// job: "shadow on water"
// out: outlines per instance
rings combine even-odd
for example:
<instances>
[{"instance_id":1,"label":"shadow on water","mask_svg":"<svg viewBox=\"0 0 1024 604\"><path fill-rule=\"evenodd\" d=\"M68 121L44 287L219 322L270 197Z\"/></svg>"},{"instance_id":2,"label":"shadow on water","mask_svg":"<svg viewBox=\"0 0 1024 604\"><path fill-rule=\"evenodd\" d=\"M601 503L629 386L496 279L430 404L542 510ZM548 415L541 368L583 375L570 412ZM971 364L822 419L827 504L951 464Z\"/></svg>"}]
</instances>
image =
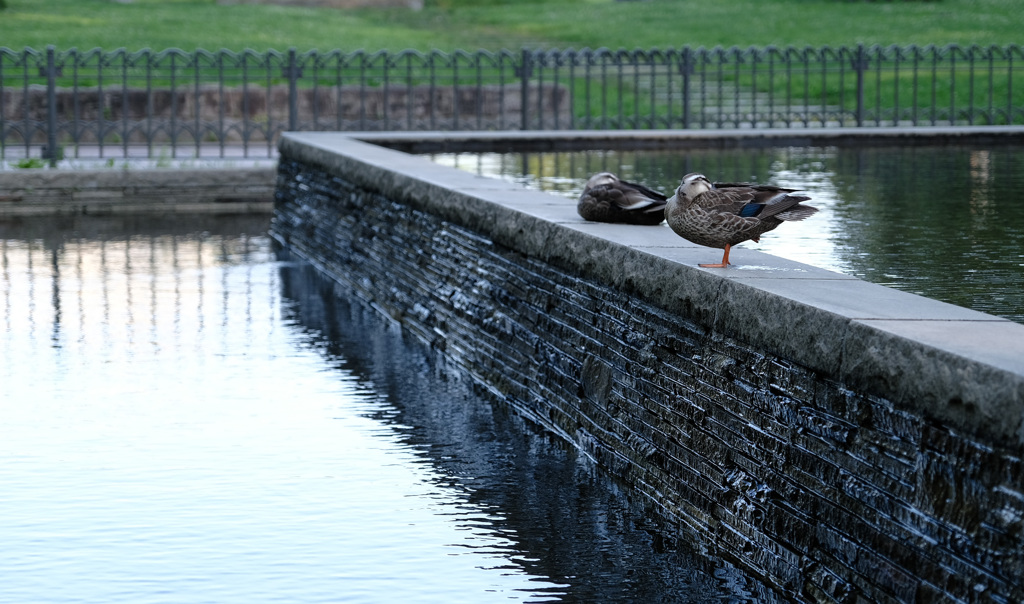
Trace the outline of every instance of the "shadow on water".
<instances>
[{"instance_id":1,"label":"shadow on water","mask_svg":"<svg viewBox=\"0 0 1024 604\"><path fill-rule=\"evenodd\" d=\"M671 194L685 173L698 171L717 181L769 182L806 191L821 212L808 221L789 224L764 236L759 244L743 243L747 247L1024 323L1024 171L1024 148L919 147L891 148L786 147L719 150L687 149L668 151L595 151L554 153L433 155L436 161L483 175L501 177L575 200L591 173L611 171Z\"/></svg>"},{"instance_id":2,"label":"shadow on water","mask_svg":"<svg viewBox=\"0 0 1024 604\"><path fill-rule=\"evenodd\" d=\"M533 576L546 577L560 586L539 591L537 601L606 602L780 602L768 588L724 562L711 560L692 551L693 543L678 539L589 461L561 441L537 429L503 405L485 403L461 374L415 342L408 341L397 327L357 302L350 302L334 285L311 269L302 265L282 268L283 296L291 301L290 318L310 332L311 342L334 364L359 377L365 386L387 397L388 407L374 412L371 417L395 430L440 477L438 487L461 491L475 510L491 510L486 529L513 542L511 558ZM476 525L481 520L467 517L466 522Z\"/></svg>"}]
</instances>

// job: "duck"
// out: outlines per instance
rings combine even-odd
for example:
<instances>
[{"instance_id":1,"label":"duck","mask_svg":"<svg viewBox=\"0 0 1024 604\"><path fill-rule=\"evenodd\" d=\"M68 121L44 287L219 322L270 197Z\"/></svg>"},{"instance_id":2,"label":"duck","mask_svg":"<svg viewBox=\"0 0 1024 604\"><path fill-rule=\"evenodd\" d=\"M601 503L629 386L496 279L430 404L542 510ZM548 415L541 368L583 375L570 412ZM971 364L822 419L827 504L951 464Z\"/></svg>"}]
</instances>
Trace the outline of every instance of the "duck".
<instances>
[{"instance_id":1,"label":"duck","mask_svg":"<svg viewBox=\"0 0 1024 604\"><path fill-rule=\"evenodd\" d=\"M610 172L600 172L590 177L586 183L577 203L577 210L580 216L589 221L653 226L661 224L665 218L666 195L642 185L619 179L616 175Z\"/></svg>"},{"instance_id":2,"label":"duck","mask_svg":"<svg viewBox=\"0 0 1024 604\"><path fill-rule=\"evenodd\" d=\"M796 194L798 190L769 185L742 183L713 183L703 174L691 173L684 176L674 194L666 201L665 214L668 225L676 234L696 244L725 249L720 263L698 265L707 268L726 268L730 265L729 256L731 247L747 240L759 241L760 235L774 229L784 222L804 220L817 212L817 208L801 204L811 198L805 195Z\"/></svg>"}]
</instances>

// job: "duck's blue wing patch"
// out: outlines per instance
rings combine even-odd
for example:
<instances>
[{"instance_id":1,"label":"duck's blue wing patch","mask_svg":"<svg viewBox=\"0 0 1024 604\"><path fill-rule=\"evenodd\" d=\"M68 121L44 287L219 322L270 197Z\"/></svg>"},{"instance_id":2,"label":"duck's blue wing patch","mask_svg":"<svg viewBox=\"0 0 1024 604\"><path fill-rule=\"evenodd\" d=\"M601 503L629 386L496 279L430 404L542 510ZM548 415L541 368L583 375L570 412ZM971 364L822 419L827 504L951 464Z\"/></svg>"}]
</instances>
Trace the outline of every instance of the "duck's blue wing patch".
<instances>
[{"instance_id":1,"label":"duck's blue wing patch","mask_svg":"<svg viewBox=\"0 0 1024 604\"><path fill-rule=\"evenodd\" d=\"M753 217L759 214L764 208L764 204L758 203L750 203L743 206L739 211L738 215L742 217Z\"/></svg>"}]
</instances>

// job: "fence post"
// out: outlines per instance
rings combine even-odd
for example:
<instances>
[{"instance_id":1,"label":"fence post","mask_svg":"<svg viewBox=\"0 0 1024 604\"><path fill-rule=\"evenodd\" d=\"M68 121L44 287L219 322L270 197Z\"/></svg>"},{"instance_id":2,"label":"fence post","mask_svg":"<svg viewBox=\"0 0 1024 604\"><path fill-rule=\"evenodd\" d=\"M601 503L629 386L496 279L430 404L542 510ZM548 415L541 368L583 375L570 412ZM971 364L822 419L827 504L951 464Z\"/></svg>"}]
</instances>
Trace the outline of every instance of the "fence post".
<instances>
[{"instance_id":1,"label":"fence post","mask_svg":"<svg viewBox=\"0 0 1024 604\"><path fill-rule=\"evenodd\" d=\"M690 47L686 45L683 49L681 69L683 81L682 91L683 101L683 129L689 129L690 125L690 112L691 114L690 98L691 74L693 70L693 60Z\"/></svg>"},{"instance_id":2,"label":"fence post","mask_svg":"<svg viewBox=\"0 0 1024 604\"><path fill-rule=\"evenodd\" d=\"M865 106L864 105L864 84L865 72L868 66L868 61L863 44L858 44L857 53L854 62L853 67L856 71L857 81L856 104L856 120L858 128L863 126Z\"/></svg>"},{"instance_id":3,"label":"fence post","mask_svg":"<svg viewBox=\"0 0 1024 604\"><path fill-rule=\"evenodd\" d=\"M529 79L532 73L531 54L527 48L522 48L521 63L519 67L519 75L521 79L521 130L528 130L528 125L529 86Z\"/></svg>"},{"instance_id":4,"label":"fence post","mask_svg":"<svg viewBox=\"0 0 1024 604\"><path fill-rule=\"evenodd\" d=\"M57 70L55 60L55 49L54 45L47 45L46 64L45 68L47 81L47 122L46 129L47 143L41 154L42 159L49 159L50 167L56 167L60 154L57 148L56 82Z\"/></svg>"},{"instance_id":5,"label":"fence post","mask_svg":"<svg viewBox=\"0 0 1024 604\"><path fill-rule=\"evenodd\" d=\"M288 125L289 131L296 131L297 127L297 81L300 75L297 63L296 50L293 46L288 52L288 58L287 73L289 89L288 112L289 110Z\"/></svg>"}]
</instances>

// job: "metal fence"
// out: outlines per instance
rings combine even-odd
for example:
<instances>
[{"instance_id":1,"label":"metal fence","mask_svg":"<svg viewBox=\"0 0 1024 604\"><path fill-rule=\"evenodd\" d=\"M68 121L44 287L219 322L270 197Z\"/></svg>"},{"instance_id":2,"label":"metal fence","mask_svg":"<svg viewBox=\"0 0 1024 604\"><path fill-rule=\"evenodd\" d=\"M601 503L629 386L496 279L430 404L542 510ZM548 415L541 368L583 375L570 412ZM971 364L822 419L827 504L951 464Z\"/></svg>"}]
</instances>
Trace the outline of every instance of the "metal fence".
<instances>
[{"instance_id":1,"label":"metal fence","mask_svg":"<svg viewBox=\"0 0 1024 604\"><path fill-rule=\"evenodd\" d=\"M1016 85L1024 62L1022 46L856 47L829 48L684 48L664 50L542 50L454 52L283 52L74 50L0 49L0 160L16 157L181 157L272 156L282 130L434 130L747 128L852 126L1003 125L1024 123L1024 86Z\"/></svg>"}]
</instances>

